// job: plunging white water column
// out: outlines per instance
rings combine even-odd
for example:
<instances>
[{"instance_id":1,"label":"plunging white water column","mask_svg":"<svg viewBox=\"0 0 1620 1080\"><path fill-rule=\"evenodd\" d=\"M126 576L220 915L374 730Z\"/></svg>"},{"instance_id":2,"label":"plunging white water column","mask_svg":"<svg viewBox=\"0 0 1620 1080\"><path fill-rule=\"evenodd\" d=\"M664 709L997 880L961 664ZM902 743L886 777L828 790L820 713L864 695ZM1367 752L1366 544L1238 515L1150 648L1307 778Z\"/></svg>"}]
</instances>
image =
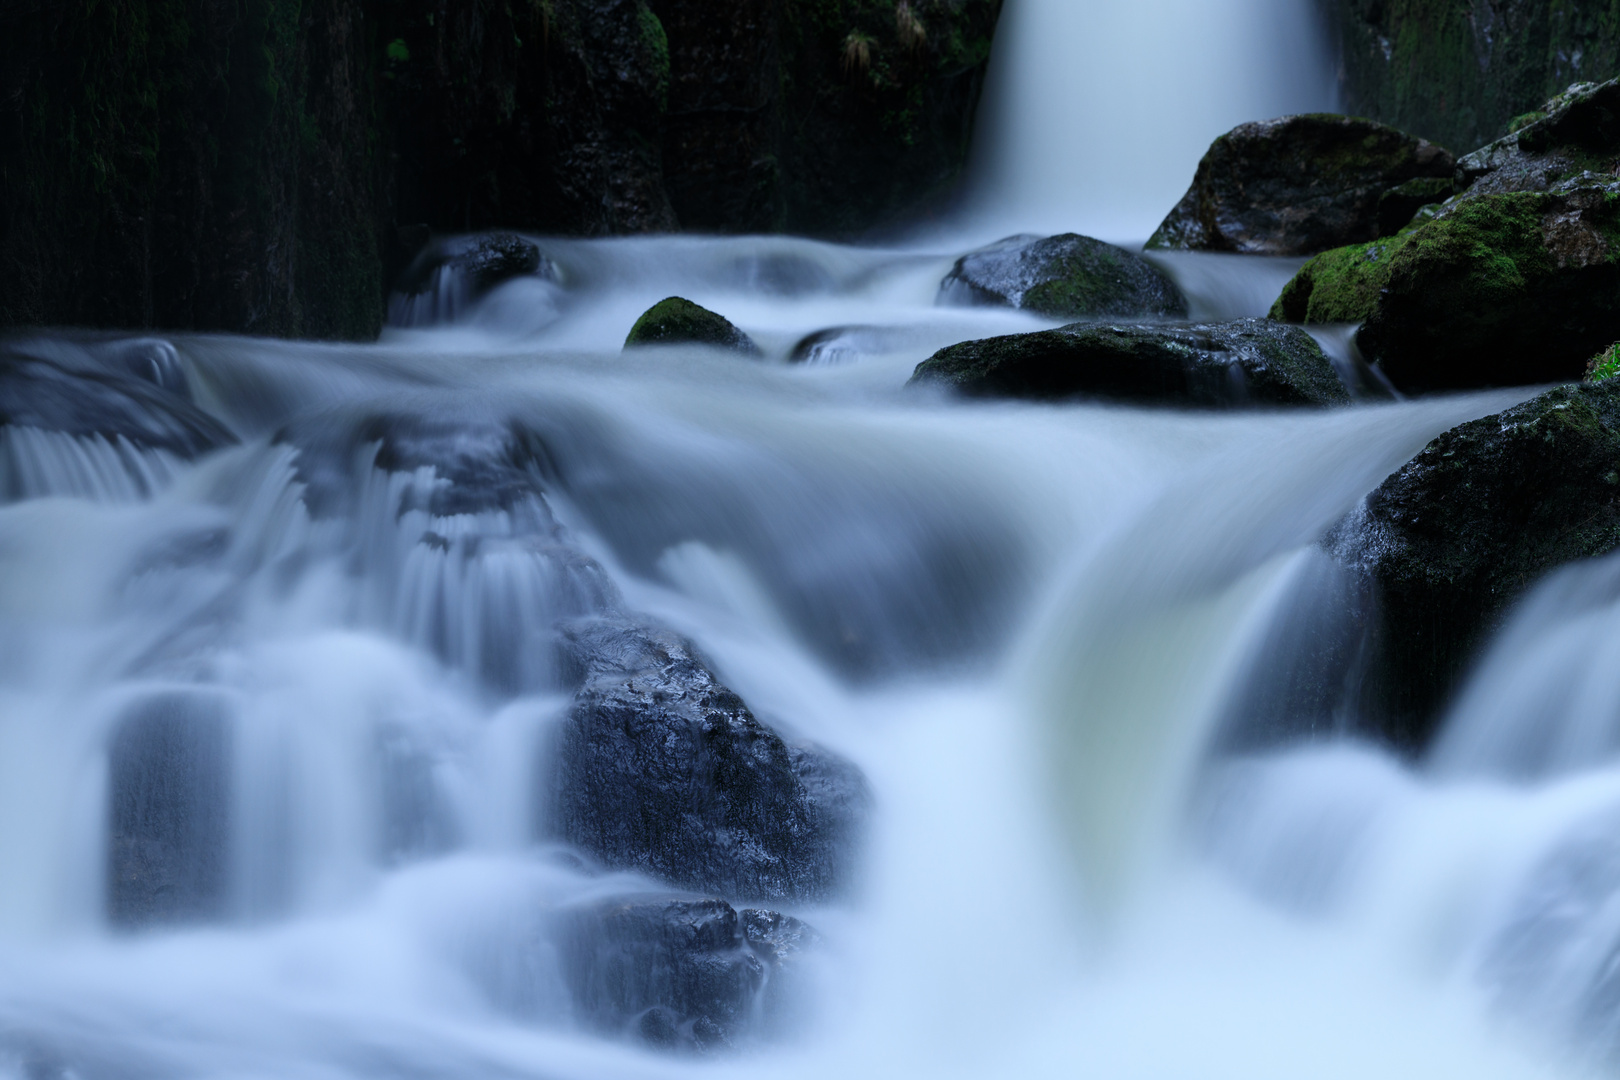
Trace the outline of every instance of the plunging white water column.
<instances>
[{"instance_id":1,"label":"plunging white water column","mask_svg":"<svg viewBox=\"0 0 1620 1080\"><path fill-rule=\"evenodd\" d=\"M1239 123L1292 113L1333 110L1336 74L1314 0L1008 0L1001 19L978 123L967 203L973 228L987 233L1079 231L1106 239L1143 241L1183 193L1203 152L1214 138Z\"/></svg>"}]
</instances>

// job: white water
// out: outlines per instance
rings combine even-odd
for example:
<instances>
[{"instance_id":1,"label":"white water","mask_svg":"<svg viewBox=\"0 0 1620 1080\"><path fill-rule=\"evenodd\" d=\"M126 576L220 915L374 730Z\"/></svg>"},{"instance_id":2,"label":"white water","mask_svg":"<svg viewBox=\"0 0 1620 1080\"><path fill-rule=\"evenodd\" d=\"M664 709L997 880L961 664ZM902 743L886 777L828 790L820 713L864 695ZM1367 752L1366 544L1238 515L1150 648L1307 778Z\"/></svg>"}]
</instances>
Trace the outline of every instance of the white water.
<instances>
[{"instance_id":1,"label":"white water","mask_svg":"<svg viewBox=\"0 0 1620 1080\"><path fill-rule=\"evenodd\" d=\"M1223 728L1276 667L1277 628L1319 594L1321 533L1436 433L1523 396L1498 393L1306 414L1202 415L1077 405L963 404L902 387L914 364L943 343L1045 325L1021 313L935 308L934 292L956 249L856 250L787 239L541 241L564 279L508 284L448 328L390 332L378 346L340 347L202 337L176 340L186 384L243 442L190 464L99 441L9 432L0 560L0 1076L35 1077L1234 1077L1581 1076L1617 1051L1608 958L1620 935L1619 730L1608 685L1614 634L1611 565L1573 569L1533 598L1459 703L1432 769L1308 726L1224 753ZM876 805L857 887L845 900L793 910L825 936L793 1036L701 1057L661 1054L581 1029L548 971L541 925L550 911L656 884L592 872L535 838L536 750L561 708L546 646L551 623L616 587L625 604L689 633L762 719L849 756L870 781ZM220 907L179 926L132 932L112 924L106 902L109 753L123 719L154 700L186 716L226 716L230 832ZM367 409L518 418L551 455L545 506L433 515L434 475L378 469L364 438L342 462L357 485L351 503L321 511L280 431L348 432ZM621 356L617 345L640 310L675 291L725 312L766 347L766 364L689 349ZM1262 311L1284 266L1192 259L1173 267L1210 318ZM1109 235L1141 235L1135 211L1078 193ZM809 365L781 362L804 335L843 325ZM1068 8L1011 7L1013 35ZM1163 67L1197 59L1208 43L1190 33ZM575 549L596 557L612 583L576 572ZM1245 73L1224 108L1247 106ZM1190 4L1163 22L1197 27Z\"/></svg>"}]
</instances>

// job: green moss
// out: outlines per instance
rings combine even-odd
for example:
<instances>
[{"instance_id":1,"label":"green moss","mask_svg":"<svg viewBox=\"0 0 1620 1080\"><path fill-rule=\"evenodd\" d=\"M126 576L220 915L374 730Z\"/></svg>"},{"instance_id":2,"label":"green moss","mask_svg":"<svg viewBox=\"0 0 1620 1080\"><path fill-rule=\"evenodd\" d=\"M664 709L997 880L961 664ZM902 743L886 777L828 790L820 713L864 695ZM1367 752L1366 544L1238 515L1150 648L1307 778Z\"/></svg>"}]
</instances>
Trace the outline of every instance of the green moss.
<instances>
[{"instance_id":1,"label":"green moss","mask_svg":"<svg viewBox=\"0 0 1620 1080\"><path fill-rule=\"evenodd\" d=\"M1511 119L1508 123L1506 129L1508 133L1515 133L1523 128L1544 118L1548 115L1545 111L1537 110L1521 114Z\"/></svg>"},{"instance_id":2,"label":"green moss","mask_svg":"<svg viewBox=\"0 0 1620 1080\"><path fill-rule=\"evenodd\" d=\"M656 14L648 7L642 6L638 12L644 46L647 51L649 68L656 82L656 94L661 109L667 109L671 74L669 45L666 31Z\"/></svg>"},{"instance_id":3,"label":"green moss","mask_svg":"<svg viewBox=\"0 0 1620 1080\"><path fill-rule=\"evenodd\" d=\"M625 340L625 348L656 345L695 344L714 346L756 355L759 351L750 338L722 316L681 297L669 297L650 307L636 322Z\"/></svg>"},{"instance_id":4,"label":"green moss","mask_svg":"<svg viewBox=\"0 0 1620 1080\"><path fill-rule=\"evenodd\" d=\"M408 61L411 55L407 43L402 39L397 38L388 44L385 50L385 55L389 61L400 63Z\"/></svg>"},{"instance_id":5,"label":"green moss","mask_svg":"<svg viewBox=\"0 0 1620 1080\"><path fill-rule=\"evenodd\" d=\"M1409 234L1331 250L1310 259L1288 283L1268 314L1274 320L1293 323L1350 323L1363 321L1371 312L1381 290L1388 280L1394 258L1410 241Z\"/></svg>"},{"instance_id":6,"label":"green moss","mask_svg":"<svg viewBox=\"0 0 1620 1080\"><path fill-rule=\"evenodd\" d=\"M1589 383L1597 383L1620 375L1620 343L1614 343L1602 350L1588 362L1585 381Z\"/></svg>"}]
</instances>

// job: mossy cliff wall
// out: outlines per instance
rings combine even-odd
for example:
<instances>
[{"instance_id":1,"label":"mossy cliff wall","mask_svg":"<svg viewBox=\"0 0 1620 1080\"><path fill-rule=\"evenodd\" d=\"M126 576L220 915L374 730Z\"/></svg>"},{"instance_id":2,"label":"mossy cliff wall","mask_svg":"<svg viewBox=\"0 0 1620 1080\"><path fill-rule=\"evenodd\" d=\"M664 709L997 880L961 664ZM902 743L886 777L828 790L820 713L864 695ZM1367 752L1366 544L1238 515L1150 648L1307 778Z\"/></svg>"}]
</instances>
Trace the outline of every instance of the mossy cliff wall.
<instances>
[{"instance_id":1,"label":"mossy cliff wall","mask_svg":"<svg viewBox=\"0 0 1620 1080\"><path fill-rule=\"evenodd\" d=\"M423 234L500 226L582 235L675 229L849 234L926 205L946 189L962 165L1001 0L13 0L0 6L0 327L37 324L232 330L259 334L362 338L376 334L387 284Z\"/></svg>"},{"instance_id":2,"label":"mossy cliff wall","mask_svg":"<svg viewBox=\"0 0 1620 1080\"><path fill-rule=\"evenodd\" d=\"M1340 41L1342 109L1349 113L1377 119L1463 153L1503 134L1510 120L1533 109L1573 82L1606 80L1620 73L1620 0L1324 0Z\"/></svg>"}]
</instances>

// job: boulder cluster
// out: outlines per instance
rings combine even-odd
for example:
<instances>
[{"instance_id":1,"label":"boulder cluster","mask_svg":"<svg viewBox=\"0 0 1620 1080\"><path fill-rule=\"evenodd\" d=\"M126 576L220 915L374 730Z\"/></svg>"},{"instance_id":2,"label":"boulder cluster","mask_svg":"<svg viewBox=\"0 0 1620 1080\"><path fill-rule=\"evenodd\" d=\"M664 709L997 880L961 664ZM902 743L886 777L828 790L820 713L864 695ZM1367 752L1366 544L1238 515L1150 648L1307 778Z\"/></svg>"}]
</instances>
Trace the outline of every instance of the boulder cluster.
<instances>
[{"instance_id":1,"label":"boulder cluster","mask_svg":"<svg viewBox=\"0 0 1620 1080\"><path fill-rule=\"evenodd\" d=\"M913 379L976 397L1075 398L1192 408L1340 406L1381 386L1384 396L1570 382L1444 434L1373 492L1321 542L1346 573L1366 623L1349 678L1349 709L1365 731L1415 751L1424 748L1469 662L1513 603L1539 576L1560 564L1620 548L1620 307L1620 81L1570 86L1488 145L1463 157L1374 121L1334 115L1304 115L1242 125L1213 142L1184 198L1172 209L1139 256L1080 237L1016 237L963 257L941 285L942 303L997 303L1072 322L1059 328L953 345L918 365ZM1214 325L1185 323L1186 303L1149 261L1176 250L1306 258L1264 318ZM1349 327L1352 355L1331 363L1306 328Z\"/></svg>"}]
</instances>

